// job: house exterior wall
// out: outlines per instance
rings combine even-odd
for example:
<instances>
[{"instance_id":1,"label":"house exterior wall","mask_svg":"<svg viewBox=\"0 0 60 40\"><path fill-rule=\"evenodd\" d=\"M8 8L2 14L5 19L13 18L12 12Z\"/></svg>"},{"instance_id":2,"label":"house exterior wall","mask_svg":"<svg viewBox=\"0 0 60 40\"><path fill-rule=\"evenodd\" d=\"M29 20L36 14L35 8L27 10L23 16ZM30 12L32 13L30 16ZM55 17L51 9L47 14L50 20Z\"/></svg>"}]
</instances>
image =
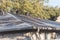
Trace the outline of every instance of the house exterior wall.
<instances>
[{"instance_id":1,"label":"house exterior wall","mask_svg":"<svg viewBox=\"0 0 60 40\"><path fill-rule=\"evenodd\" d=\"M37 33L38 32L32 33L34 32L29 32L27 33L20 33L8 34L0 34L0 40L47 40L56 39L60 37L60 36L56 36L58 34L59 35L60 35L60 34L57 33L57 34L55 32L50 33L46 32L48 33L43 32ZM55 39L55 37L56 37L56 38Z\"/></svg>"},{"instance_id":2,"label":"house exterior wall","mask_svg":"<svg viewBox=\"0 0 60 40\"><path fill-rule=\"evenodd\" d=\"M26 35L28 34L19 33L15 33L17 34L4 34L0 35L0 40L26 40L30 40L29 36ZM26 39L26 38L27 38L28 39Z\"/></svg>"}]
</instances>

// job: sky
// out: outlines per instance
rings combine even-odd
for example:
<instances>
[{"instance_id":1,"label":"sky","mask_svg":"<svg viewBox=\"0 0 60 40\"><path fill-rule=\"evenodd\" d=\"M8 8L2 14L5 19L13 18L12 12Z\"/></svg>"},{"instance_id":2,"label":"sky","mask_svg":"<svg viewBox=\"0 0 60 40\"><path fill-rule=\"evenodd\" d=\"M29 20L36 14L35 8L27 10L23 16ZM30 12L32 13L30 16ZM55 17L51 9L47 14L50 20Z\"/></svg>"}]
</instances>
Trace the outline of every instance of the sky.
<instances>
[{"instance_id":1,"label":"sky","mask_svg":"<svg viewBox=\"0 0 60 40\"><path fill-rule=\"evenodd\" d=\"M60 0L49 0L49 2L44 4L45 5L56 7L56 6L60 7Z\"/></svg>"}]
</instances>

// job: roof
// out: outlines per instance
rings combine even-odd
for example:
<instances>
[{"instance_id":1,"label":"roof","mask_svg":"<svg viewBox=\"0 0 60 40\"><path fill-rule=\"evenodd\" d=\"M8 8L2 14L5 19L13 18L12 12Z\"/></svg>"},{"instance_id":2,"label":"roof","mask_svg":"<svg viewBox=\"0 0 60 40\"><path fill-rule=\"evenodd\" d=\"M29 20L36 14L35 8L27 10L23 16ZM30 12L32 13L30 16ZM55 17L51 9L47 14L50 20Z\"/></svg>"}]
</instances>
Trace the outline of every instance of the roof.
<instances>
[{"instance_id":1,"label":"roof","mask_svg":"<svg viewBox=\"0 0 60 40\"><path fill-rule=\"evenodd\" d=\"M27 16L21 15L20 14L19 19L21 19L26 22L28 23L35 24L36 27L37 25L41 27L41 26L46 27L50 28L48 27L55 28L60 28L60 23L58 22L53 21L49 20L40 19L34 18Z\"/></svg>"},{"instance_id":2,"label":"roof","mask_svg":"<svg viewBox=\"0 0 60 40\"><path fill-rule=\"evenodd\" d=\"M27 23L21 23L21 24L14 26L8 26L0 27L0 32L12 31L21 30L33 29L32 28L32 26Z\"/></svg>"},{"instance_id":3,"label":"roof","mask_svg":"<svg viewBox=\"0 0 60 40\"><path fill-rule=\"evenodd\" d=\"M7 13L6 15L2 15L2 17L0 14L0 32L8 31L19 30L32 29L32 25L28 23L24 22L21 20L15 17L14 15Z\"/></svg>"},{"instance_id":4,"label":"roof","mask_svg":"<svg viewBox=\"0 0 60 40\"><path fill-rule=\"evenodd\" d=\"M5 14L7 15L0 16L0 32L8 31L19 30L20 30L33 29L33 27L34 25L37 29L39 27L40 28L44 28L42 27L47 28L60 28L60 23L48 20L39 19L30 17L29 16L19 15L21 16L11 14L9 13Z\"/></svg>"}]
</instances>

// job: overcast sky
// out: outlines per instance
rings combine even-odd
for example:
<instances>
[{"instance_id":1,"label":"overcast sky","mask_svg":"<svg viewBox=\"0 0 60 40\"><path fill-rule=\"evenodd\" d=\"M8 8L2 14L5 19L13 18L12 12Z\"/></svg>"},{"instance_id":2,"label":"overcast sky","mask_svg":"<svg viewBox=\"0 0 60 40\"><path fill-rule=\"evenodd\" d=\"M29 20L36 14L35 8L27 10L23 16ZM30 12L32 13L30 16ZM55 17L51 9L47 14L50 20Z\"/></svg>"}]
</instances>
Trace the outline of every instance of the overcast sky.
<instances>
[{"instance_id":1,"label":"overcast sky","mask_svg":"<svg viewBox=\"0 0 60 40\"><path fill-rule=\"evenodd\" d=\"M59 6L60 8L60 0L49 0L49 2L44 4L50 6L56 7L54 6Z\"/></svg>"}]
</instances>

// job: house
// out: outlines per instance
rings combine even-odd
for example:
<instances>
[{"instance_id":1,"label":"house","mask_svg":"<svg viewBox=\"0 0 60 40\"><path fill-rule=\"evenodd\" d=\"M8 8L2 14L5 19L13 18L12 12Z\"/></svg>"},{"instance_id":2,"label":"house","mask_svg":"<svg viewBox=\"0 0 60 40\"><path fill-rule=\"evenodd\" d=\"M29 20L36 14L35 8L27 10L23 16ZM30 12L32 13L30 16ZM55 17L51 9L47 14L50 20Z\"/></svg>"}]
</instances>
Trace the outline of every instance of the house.
<instances>
[{"instance_id":1,"label":"house","mask_svg":"<svg viewBox=\"0 0 60 40\"><path fill-rule=\"evenodd\" d=\"M27 16L21 15L19 16L8 13L6 15L2 16L0 16L0 40L47 40L45 39L49 40L54 39L58 39L59 40L60 36L60 23L48 20L39 19Z\"/></svg>"}]
</instances>

